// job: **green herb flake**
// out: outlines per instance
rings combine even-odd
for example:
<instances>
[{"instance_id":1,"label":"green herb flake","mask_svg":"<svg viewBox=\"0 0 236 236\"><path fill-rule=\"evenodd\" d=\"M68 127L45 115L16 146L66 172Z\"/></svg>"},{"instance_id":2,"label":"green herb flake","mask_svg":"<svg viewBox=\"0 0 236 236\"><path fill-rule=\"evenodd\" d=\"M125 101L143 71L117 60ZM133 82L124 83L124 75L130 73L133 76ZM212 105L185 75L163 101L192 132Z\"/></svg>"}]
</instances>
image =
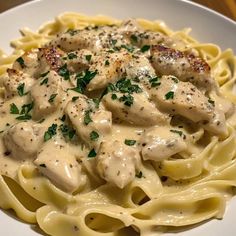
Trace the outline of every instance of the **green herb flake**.
<instances>
[{"instance_id":1,"label":"green herb flake","mask_svg":"<svg viewBox=\"0 0 236 236\"><path fill-rule=\"evenodd\" d=\"M40 82L41 87L43 84L47 84L48 82L48 78L46 78L44 79Z\"/></svg>"},{"instance_id":2,"label":"green herb flake","mask_svg":"<svg viewBox=\"0 0 236 236\"><path fill-rule=\"evenodd\" d=\"M180 137L183 135L183 132L179 130L172 130L171 128L170 132L178 134Z\"/></svg>"},{"instance_id":3,"label":"green herb flake","mask_svg":"<svg viewBox=\"0 0 236 236\"><path fill-rule=\"evenodd\" d=\"M172 81L174 81L176 83L180 82L179 81L176 77L171 77Z\"/></svg>"},{"instance_id":4,"label":"green herb flake","mask_svg":"<svg viewBox=\"0 0 236 236\"><path fill-rule=\"evenodd\" d=\"M99 108L100 100L98 98L94 98L92 99L95 105L95 108Z\"/></svg>"},{"instance_id":5,"label":"green herb flake","mask_svg":"<svg viewBox=\"0 0 236 236\"><path fill-rule=\"evenodd\" d=\"M109 60L106 60L105 62L105 66L109 66L110 64Z\"/></svg>"},{"instance_id":6,"label":"green herb flake","mask_svg":"<svg viewBox=\"0 0 236 236\"><path fill-rule=\"evenodd\" d=\"M39 77L44 77L48 75L50 71L48 71L39 75L41 76Z\"/></svg>"},{"instance_id":7,"label":"green herb flake","mask_svg":"<svg viewBox=\"0 0 236 236\"><path fill-rule=\"evenodd\" d=\"M135 176L138 178L142 178L143 176L143 175L142 171L139 171Z\"/></svg>"},{"instance_id":8,"label":"green herb flake","mask_svg":"<svg viewBox=\"0 0 236 236\"><path fill-rule=\"evenodd\" d=\"M54 101L54 100L58 94L52 94L49 99L48 101L49 103L53 103Z\"/></svg>"},{"instance_id":9,"label":"green herb flake","mask_svg":"<svg viewBox=\"0 0 236 236\"><path fill-rule=\"evenodd\" d=\"M141 48L141 52L143 52L143 53L149 50L150 49L150 45L145 45Z\"/></svg>"},{"instance_id":10,"label":"green herb flake","mask_svg":"<svg viewBox=\"0 0 236 236\"><path fill-rule=\"evenodd\" d=\"M120 102L124 102L124 106L125 105L130 107L133 103L133 99L134 100L132 96L129 94L128 95L124 95L121 97L119 99Z\"/></svg>"},{"instance_id":11,"label":"green herb flake","mask_svg":"<svg viewBox=\"0 0 236 236\"><path fill-rule=\"evenodd\" d=\"M134 51L134 47L131 45L121 45L121 48L123 48L127 50L127 51L132 53Z\"/></svg>"},{"instance_id":12,"label":"green herb flake","mask_svg":"<svg viewBox=\"0 0 236 236\"><path fill-rule=\"evenodd\" d=\"M37 122L39 123L43 123L45 120L45 118L42 118L42 119Z\"/></svg>"},{"instance_id":13,"label":"green herb flake","mask_svg":"<svg viewBox=\"0 0 236 236\"><path fill-rule=\"evenodd\" d=\"M209 98L208 101L214 108L215 106L215 101L213 101L213 100Z\"/></svg>"},{"instance_id":14,"label":"green herb flake","mask_svg":"<svg viewBox=\"0 0 236 236\"><path fill-rule=\"evenodd\" d=\"M117 99L117 95L116 94L112 94L111 97L112 100L116 100Z\"/></svg>"},{"instance_id":15,"label":"green herb flake","mask_svg":"<svg viewBox=\"0 0 236 236\"><path fill-rule=\"evenodd\" d=\"M112 39L111 41L112 45L116 45L117 41L116 39Z\"/></svg>"},{"instance_id":16,"label":"green herb flake","mask_svg":"<svg viewBox=\"0 0 236 236\"><path fill-rule=\"evenodd\" d=\"M64 78L64 80L69 80L70 78L70 73L68 69L67 68L67 64L64 64L63 66L59 68L58 73L58 74Z\"/></svg>"},{"instance_id":17,"label":"green herb flake","mask_svg":"<svg viewBox=\"0 0 236 236\"><path fill-rule=\"evenodd\" d=\"M40 164L39 166L45 168L47 168L46 164L42 163L44 164Z\"/></svg>"},{"instance_id":18,"label":"green herb flake","mask_svg":"<svg viewBox=\"0 0 236 236\"><path fill-rule=\"evenodd\" d=\"M149 81L151 85L151 87L156 87L161 85L161 82L159 81L160 79L160 77L153 77L155 78L151 78Z\"/></svg>"},{"instance_id":19,"label":"green herb flake","mask_svg":"<svg viewBox=\"0 0 236 236\"><path fill-rule=\"evenodd\" d=\"M97 141L99 137L99 135L96 131L92 131L90 134L90 139L93 141Z\"/></svg>"},{"instance_id":20,"label":"green herb flake","mask_svg":"<svg viewBox=\"0 0 236 236\"><path fill-rule=\"evenodd\" d=\"M169 91L169 92L165 94L165 99L167 100L175 98L174 97L174 92L173 91Z\"/></svg>"},{"instance_id":21,"label":"green herb flake","mask_svg":"<svg viewBox=\"0 0 236 236\"><path fill-rule=\"evenodd\" d=\"M24 114L26 115L22 115L15 118L18 120L29 120L33 117L32 116L28 114Z\"/></svg>"},{"instance_id":22,"label":"green herb flake","mask_svg":"<svg viewBox=\"0 0 236 236\"><path fill-rule=\"evenodd\" d=\"M16 60L20 65L23 69L25 67L25 63L23 58L21 57L17 58Z\"/></svg>"},{"instance_id":23,"label":"green herb flake","mask_svg":"<svg viewBox=\"0 0 236 236\"><path fill-rule=\"evenodd\" d=\"M17 106L16 107L15 103L11 103L13 104L10 104L10 113L13 114L19 114L19 110Z\"/></svg>"},{"instance_id":24,"label":"green herb flake","mask_svg":"<svg viewBox=\"0 0 236 236\"><path fill-rule=\"evenodd\" d=\"M86 110L88 111L85 111L84 122L85 125L88 125L91 121L92 123L92 120L90 116L90 110Z\"/></svg>"},{"instance_id":25,"label":"green herb flake","mask_svg":"<svg viewBox=\"0 0 236 236\"><path fill-rule=\"evenodd\" d=\"M72 102L74 102L80 98L78 96L74 96L73 98L72 96Z\"/></svg>"},{"instance_id":26,"label":"green herb flake","mask_svg":"<svg viewBox=\"0 0 236 236\"><path fill-rule=\"evenodd\" d=\"M74 53L70 53L69 52L68 57L70 60L77 58L77 55Z\"/></svg>"},{"instance_id":27,"label":"green herb flake","mask_svg":"<svg viewBox=\"0 0 236 236\"><path fill-rule=\"evenodd\" d=\"M120 79L116 84L116 89L117 87L119 91L123 93L131 93L129 94L136 93L141 93L142 91L142 89L136 84L132 84L130 79L124 78L122 79Z\"/></svg>"},{"instance_id":28,"label":"green herb flake","mask_svg":"<svg viewBox=\"0 0 236 236\"><path fill-rule=\"evenodd\" d=\"M74 135L75 137L76 131L76 130L72 128L65 124L61 124L63 125L60 125L60 130L62 133L64 137L68 137L70 140L73 139Z\"/></svg>"},{"instance_id":29,"label":"green herb flake","mask_svg":"<svg viewBox=\"0 0 236 236\"><path fill-rule=\"evenodd\" d=\"M66 115L65 114L60 118L59 118L63 123L66 119Z\"/></svg>"},{"instance_id":30,"label":"green herb flake","mask_svg":"<svg viewBox=\"0 0 236 236\"><path fill-rule=\"evenodd\" d=\"M86 60L89 62L91 61L92 55L85 55Z\"/></svg>"},{"instance_id":31,"label":"green herb flake","mask_svg":"<svg viewBox=\"0 0 236 236\"><path fill-rule=\"evenodd\" d=\"M138 37L136 35L132 34L131 37L131 39L133 43L137 43L138 41Z\"/></svg>"},{"instance_id":32,"label":"green herb flake","mask_svg":"<svg viewBox=\"0 0 236 236\"><path fill-rule=\"evenodd\" d=\"M44 134L44 140L45 142L49 140L55 135L56 135L57 131L57 124L52 124Z\"/></svg>"},{"instance_id":33,"label":"green herb flake","mask_svg":"<svg viewBox=\"0 0 236 236\"><path fill-rule=\"evenodd\" d=\"M80 93L84 93L87 85L96 75L97 73L97 71L91 71L87 70L83 73L80 73L76 75L77 82L77 86L76 88L72 88L72 90L77 92Z\"/></svg>"},{"instance_id":34,"label":"green herb flake","mask_svg":"<svg viewBox=\"0 0 236 236\"><path fill-rule=\"evenodd\" d=\"M131 146L135 145L136 141L137 140L133 140L125 139L124 143L129 146Z\"/></svg>"},{"instance_id":35,"label":"green herb flake","mask_svg":"<svg viewBox=\"0 0 236 236\"><path fill-rule=\"evenodd\" d=\"M24 94L25 83L20 83L18 87L17 88L18 94L19 96L23 96L27 94L25 92Z\"/></svg>"},{"instance_id":36,"label":"green herb flake","mask_svg":"<svg viewBox=\"0 0 236 236\"><path fill-rule=\"evenodd\" d=\"M88 154L89 159L90 158L92 158L96 157L97 154L95 150L93 148Z\"/></svg>"}]
</instances>

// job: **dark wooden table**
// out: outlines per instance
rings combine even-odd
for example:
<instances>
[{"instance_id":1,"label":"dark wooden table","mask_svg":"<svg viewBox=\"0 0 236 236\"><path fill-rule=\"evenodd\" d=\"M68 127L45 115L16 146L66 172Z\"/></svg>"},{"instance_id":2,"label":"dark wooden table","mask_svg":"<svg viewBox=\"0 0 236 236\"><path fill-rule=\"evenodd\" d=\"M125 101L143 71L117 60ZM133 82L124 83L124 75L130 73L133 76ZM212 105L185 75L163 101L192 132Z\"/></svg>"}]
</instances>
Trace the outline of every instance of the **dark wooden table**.
<instances>
[{"instance_id":1,"label":"dark wooden table","mask_svg":"<svg viewBox=\"0 0 236 236\"><path fill-rule=\"evenodd\" d=\"M236 21L236 0L192 0L195 2L199 3L217 11L223 14ZM33 1L31 0L0 0L0 12L2 12L17 5L30 1Z\"/></svg>"}]
</instances>

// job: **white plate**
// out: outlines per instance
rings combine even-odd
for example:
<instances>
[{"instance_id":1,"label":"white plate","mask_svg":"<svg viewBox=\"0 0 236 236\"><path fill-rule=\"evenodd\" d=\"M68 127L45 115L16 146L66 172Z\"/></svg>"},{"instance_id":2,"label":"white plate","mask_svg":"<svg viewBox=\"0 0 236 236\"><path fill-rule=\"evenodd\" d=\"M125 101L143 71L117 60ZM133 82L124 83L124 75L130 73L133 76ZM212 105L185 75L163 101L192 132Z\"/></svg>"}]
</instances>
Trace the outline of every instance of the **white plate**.
<instances>
[{"instance_id":1,"label":"white plate","mask_svg":"<svg viewBox=\"0 0 236 236\"><path fill-rule=\"evenodd\" d=\"M176 30L188 27L193 29L192 35L203 42L212 42L217 44L224 49L231 47L236 53L236 45L235 41L236 29L236 23L221 15L200 6L184 0L106 0L36 0L0 14L0 48L3 48L5 51L10 52L9 41L20 36L18 29L27 26L35 31L43 22L51 20L57 15L65 11L75 11L91 15L100 14L107 15L122 19L133 17L140 17L153 20L158 19L164 20L171 28ZM213 220L191 230L177 234L168 234L168 236L172 235L191 236L217 236L221 235L232 236L236 235L235 213L236 205L236 199L233 199L228 206L223 221ZM22 223L0 211L0 236L36 236L40 235L28 225Z\"/></svg>"}]
</instances>

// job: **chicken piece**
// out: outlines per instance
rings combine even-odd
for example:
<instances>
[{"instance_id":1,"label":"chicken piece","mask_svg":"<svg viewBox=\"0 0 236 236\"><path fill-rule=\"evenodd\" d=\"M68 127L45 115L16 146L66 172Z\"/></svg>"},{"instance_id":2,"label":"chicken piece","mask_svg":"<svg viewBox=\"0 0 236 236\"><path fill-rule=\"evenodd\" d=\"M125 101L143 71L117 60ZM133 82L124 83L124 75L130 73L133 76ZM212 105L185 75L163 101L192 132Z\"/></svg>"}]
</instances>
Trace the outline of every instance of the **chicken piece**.
<instances>
[{"instance_id":1,"label":"chicken piece","mask_svg":"<svg viewBox=\"0 0 236 236\"><path fill-rule=\"evenodd\" d=\"M86 49L90 50L94 52L98 52L102 50L104 48L115 47L119 47L124 44L128 43L119 32L117 32L117 27L115 26L103 26L99 27L95 26L97 27L90 27L80 30L69 30L66 32L61 34L49 44L58 47L67 52L73 51L81 49Z\"/></svg>"},{"instance_id":2,"label":"chicken piece","mask_svg":"<svg viewBox=\"0 0 236 236\"><path fill-rule=\"evenodd\" d=\"M107 110L111 111L113 118L121 120L129 123L135 125L147 126L151 126L157 124L164 124L169 120L168 116L160 112L150 100L149 102L148 96L144 92L140 93L134 93L131 95L124 95L121 93L114 92L106 94L103 98L102 101ZM127 104L121 99L129 96L132 100L132 104L128 103Z\"/></svg>"},{"instance_id":3,"label":"chicken piece","mask_svg":"<svg viewBox=\"0 0 236 236\"><path fill-rule=\"evenodd\" d=\"M12 68L16 70L21 71L28 74L29 76L34 77L37 73L39 64L38 59L38 49L32 49L32 50L25 52L21 57L17 58L15 62L14 61L13 66Z\"/></svg>"},{"instance_id":4,"label":"chicken piece","mask_svg":"<svg viewBox=\"0 0 236 236\"><path fill-rule=\"evenodd\" d=\"M208 91L212 90L216 88L216 84L210 73L210 68L208 64L201 58L185 52L183 52L170 48L159 45L151 46L151 62L157 73L163 75L173 75L177 77L183 81L188 81L194 84L200 89L204 91Z\"/></svg>"},{"instance_id":5,"label":"chicken piece","mask_svg":"<svg viewBox=\"0 0 236 236\"><path fill-rule=\"evenodd\" d=\"M153 100L156 104L156 106L162 110L172 114L178 114L183 116L195 122L206 120L212 120L212 114L214 111L214 106L209 102L207 97L203 96L205 95L193 85L191 83L179 81L176 77L170 76L163 76L160 80L160 85L157 87L151 90Z\"/></svg>"},{"instance_id":6,"label":"chicken piece","mask_svg":"<svg viewBox=\"0 0 236 236\"><path fill-rule=\"evenodd\" d=\"M75 156L67 150L70 150L67 144L63 140L58 141L52 140L48 140L43 146L38 153L37 158L34 163L45 176L50 179L53 183L64 191L69 192L73 192L77 190L83 186L86 182L86 176L82 174L81 170L81 166L76 160Z\"/></svg>"},{"instance_id":7,"label":"chicken piece","mask_svg":"<svg viewBox=\"0 0 236 236\"><path fill-rule=\"evenodd\" d=\"M27 74L26 74L22 71L18 71L14 69L7 69L8 76L7 74L7 76L3 78L3 85L5 89L5 98L8 99L14 97L15 95L19 95L22 96L27 93L28 93L35 81L34 79Z\"/></svg>"},{"instance_id":8,"label":"chicken piece","mask_svg":"<svg viewBox=\"0 0 236 236\"><path fill-rule=\"evenodd\" d=\"M148 31L143 29L138 23L137 21L133 19L129 19L129 20L124 21L118 31L129 39L131 43L138 47L142 47L148 45L164 44L170 46L174 43L173 39L159 32Z\"/></svg>"},{"instance_id":9,"label":"chicken piece","mask_svg":"<svg viewBox=\"0 0 236 236\"><path fill-rule=\"evenodd\" d=\"M111 132L112 121L111 112L104 110L101 105L97 108L95 103L90 99L83 95L79 95L78 99L75 101L70 101L65 108L65 112L68 116L73 126L76 130L79 137L91 148L98 148L103 139L103 137Z\"/></svg>"},{"instance_id":10,"label":"chicken piece","mask_svg":"<svg viewBox=\"0 0 236 236\"><path fill-rule=\"evenodd\" d=\"M51 70L57 71L62 67L64 63L62 59L63 54L64 55L63 51L57 48L53 47L46 47L44 48L39 48L38 54L38 58L39 64L38 73L40 73L42 74L47 72Z\"/></svg>"},{"instance_id":11,"label":"chicken piece","mask_svg":"<svg viewBox=\"0 0 236 236\"><path fill-rule=\"evenodd\" d=\"M149 61L144 55L140 55L136 54L137 55L133 55L132 59L125 68L125 70L127 78L131 78L135 80L139 80L143 83L145 78L149 79L155 77L156 77L155 71Z\"/></svg>"},{"instance_id":12,"label":"chicken piece","mask_svg":"<svg viewBox=\"0 0 236 236\"><path fill-rule=\"evenodd\" d=\"M210 94L211 100L219 111L223 112L227 118L231 116L231 114L232 116L235 110L235 105L230 101L225 98L223 94L219 94L213 93L214 94Z\"/></svg>"},{"instance_id":13,"label":"chicken piece","mask_svg":"<svg viewBox=\"0 0 236 236\"><path fill-rule=\"evenodd\" d=\"M172 129L168 127L163 126L161 127L153 127L146 130L145 131L140 141L142 148L141 152L142 154L143 159L146 160L161 161L170 157L173 155L183 151L186 150L187 146L185 142L184 141L184 137L186 140L186 135L180 130L178 130Z\"/></svg>"},{"instance_id":14,"label":"chicken piece","mask_svg":"<svg viewBox=\"0 0 236 236\"><path fill-rule=\"evenodd\" d=\"M32 88L31 91L31 95L34 103L33 114L33 118L36 119L40 119L46 115L47 115L55 111L59 105L61 101L62 97L61 95L62 91L61 84L61 78L56 72L52 71L50 71L47 75L40 80L38 80Z\"/></svg>"},{"instance_id":15,"label":"chicken piece","mask_svg":"<svg viewBox=\"0 0 236 236\"><path fill-rule=\"evenodd\" d=\"M67 54L66 62L68 70L73 73L77 73L83 70L89 69L89 67L92 61L93 61L94 55L92 52L86 49L81 49L83 50L74 51Z\"/></svg>"},{"instance_id":16,"label":"chicken piece","mask_svg":"<svg viewBox=\"0 0 236 236\"><path fill-rule=\"evenodd\" d=\"M224 113L220 110L216 108L214 111L214 113L212 115L212 119L208 121L205 120L205 121L200 122L201 124L204 128L205 129L214 134L220 136L224 138L226 138L228 134L228 130L227 129L225 117Z\"/></svg>"},{"instance_id":17,"label":"chicken piece","mask_svg":"<svg viewBox=\"0 0 236 236\"><path fill-rule=\"evenodd\" d=\"M4 133L3 138L4 143L6 147L7 151L9 151L14 158L23 160L35 158L38 150L41 146L43 142L43 138L45 130L45 129L42 125L28 121L26 122L22 122L18 123L11 127Z\"/></svg>"},{"instance_id":18,"label":"chicken piece","mask_svg":"<svg viewBox=\"0 0 236 236\"><path fill-rule=\"evenodd\" d=\"M109 183L113 184L122 189L134 179L135 177L136 170L138 170L140 165L140 157L139 152L136 148L128 146L118 141L112 141L110 142L103 142L100 147L97 157L97 169L101 177Z\"/></svg>"},{"instance_id":19,"label":"chicken piece","mask_svg":"<svg viewBox=\"0 0 236 236\"><path fill-rule=\"evenodd\" d=\"M96 73L95 77L91 80L87 86L87 89L90 91L100 89L106 87L109 83L113 83L120 79L124 73L126 65L132 58L131 54L125 50L120 50L122 51L111 53L104 53L100 55L95 57L91 66L89 70L92 71L96 71Z\"/></svg>"}]
</instances>

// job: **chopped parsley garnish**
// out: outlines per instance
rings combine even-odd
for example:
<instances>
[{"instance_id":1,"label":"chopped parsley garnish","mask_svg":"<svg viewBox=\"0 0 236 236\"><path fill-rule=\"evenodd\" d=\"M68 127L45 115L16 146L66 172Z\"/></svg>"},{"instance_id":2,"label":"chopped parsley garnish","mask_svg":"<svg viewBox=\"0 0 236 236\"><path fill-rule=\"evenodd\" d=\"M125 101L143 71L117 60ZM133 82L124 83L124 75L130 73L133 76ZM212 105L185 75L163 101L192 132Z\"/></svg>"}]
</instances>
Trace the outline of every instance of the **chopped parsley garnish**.
<instances>
[{"instance_id":1,"label":"chopped parsley garnish","mask_svg":"<svg viewBox=\"0 0 236 236\"><path fill-rule=\"evenodd\" d=\"M59 68L58 74L64 78L64 80L69 80L70 78L70 73L68 69L67 68L67 64L64 64L63 66Z\"/></svg>"},{"instance_id":2,"label":"chopped parsley garnish","mask_svg":"<svg viewBox=\"0 0 236 236\"><path fill-rule=\"evenodd\" d=\"M15 103L11 103L13 104L10 104L10 113L13 114L19 114L19 110L17 106L16 107Z\"/></svg>"},{"instance_id":3,"label":"chopped parsley garnish","mask_svg":"<svg viewBox=\"0 0 236 236\"><path fill-rule=\"evenodd\" d=\"M117 41L116 39L112 39L111 41L112 45L114 45L118 42Z\"/></svg>"},{"instance_id":4,"label":"chopped parsley garnish","mask_svg":"<svg viewBox=\"0 0 236 236\"><path fill-rule=\"evenodd\" d=\"M58 94L52 94L49 99L48 101L49 103L53 103L54 101L54 100Z\"/></svg>"},{"instance_id":5,"label":"chopped parsley garnish","mask_svg":"<svg viewBox=\"0 0 236 236\"><path fill-rule=\"evenodd\" d=\"M76 88L72 88L72 90L77 92L80 93L84 93L85 90L88 83L96 76L97 72L98 71L91 71L87 70L83 73L80 73L76 75L77 82L77 86Z\"/></svg>"},{"instance_id":6,"label":"chopped parsley garnish","mask_svg":"<svg viewBox=\"0 0 236 236\"><path fill-rule=\"evenodd\" d=\"M17 89L19 96L23 96L27 94L25 92L24 94L25 83L20 83L18 87L17 88Z\"/></svg>"},{"instance_id":7,"label":"chopped parsley garnish","mask_svg":"<svg viewBox=\"0 0 236 236\"><path fill-rule=\"evenodd\" d=\"M142 178L143 176L143 175L142 171L139 171L135 176L138 178Z\"/></svg>"},{"instance_id":8,"label":"chopped parsley garnish","mask_svg":"<svg viewBox=\"0 0 236 236\"><path fill-rule=\"evenodd\" d=\"M136 141L137 140L133 140L125 139L124 143L129 146L131 146L135 145Z\"/></svg>"},{"instance_id":9,"label":"chopped parsley garnish","mask_svg":"<svg viewBox=\"0 0 236 236\"><path fill-rule=\"evenodd\" d=\"M23 69L25 67L25 63L23 58L21 57L17 58L16 60L20 65Z\"/></svg>"},{"instance_id":10,"label":"chopped parsley garnish","mask_svg":"<svg viewBox=\"0 0 236 236\"><path fill-rule=\"evenodd\" d=\"M59 118L63 123L66 119L66 115L65 114L60 118Z\"/></svg>"},{"instance_id":11,"label":"chopped parsley garnish","mask_svg":"<svg viewBox=\"0 0 236 236\"><path fill-rule=\"evenodd\" d=\"M137 43L138 41L138 37L137 36L132 34L131 37L131 39L133 43Z\"/></svg>"},{"instance_id":12,"label":"chopped parsley garnish","mask_svg":"<svg viewBox=\"0 0 236 236\"><path fill-rule=\"evenodd\" d=\"M48 82L48 78L43 79L40 83L40 85L47 84Z\"/></svg>"},{"instance_id":13,"label":"chopped parsley garnish","mask_svg":"<svg viewBox=\"0 0 236 236\"><path fill-rule=\"evenodd\" d=\"M72 128L65 124L61 124L60 126L60 130L62 133L64 137L68 137L70 140L73 139L74 135L75 137L76 131L76 130Z\"/></svg>"},{"instance_id":14,"label":"chopped parsley garnish","mask_svg":"<svg viewBox=\"0 0 236 236\"><path fill-rule=\"evenodd\" d=\"M77 56L75 53L70 53L69 52L68 57L70 60L78 57Z\"/></svg>"},{"instance_id":15,"label":"chopped parsley garnish","mask_svg":"<svg viewBox=\"0 0 236 236\"><path fill-rule=\"evenodd\" d=\"M98 98L94 98L92 99L95 105L95 108L99 108L99 106L100 100Z\"/></svg>"},{"instance_id":16,"label":"chopped parsley garnish","mask_svg":"<svg viewBox=\"0 0 236 236\"><path fill-rule=\"evenodd\" d=\"M85 125L88 125L91 121L92 123L92 120L90 116L90 110L86 110L88 111L85 111L84 122Z\"/></svg>"},{"instance_id":17,"label":"chopped parsley garnish","mask_svg":"<svg viewBox=\"0 0 236 236\"><path fill-rule=\"evenodd\" d=\"M116 94L112 94L111 96L112 100L116 100L117 99L117 95Z\"/></svg>"},{"instance_id":18,"label":"chopped parsley garnish","mask_svg":"<svg viewBox=\"0 0 236 236\"><path fill-rule=\"evenodd\" d=\"M169 92L165 94L165 99L167 100L175 98L174 97L174 92L173 91L169 91Z\"/></svg>"},{"instance_id":19,"label":"chopped parsley garnish","mask_svg":"<svg viewBox=\"0 0 236 236\"><path fill-rule=\"evenodd\" d=\"M125 105L130 107L133 103L133 99L134 100L132 96L129 94L128 95L124 95L121 97L119 99L120 102L124 102L124 106Z\"/></svg>"},{"instance_id":20,"label":"chopped parsley garnish","mask_svg":"<svg viewBox=\"0 0 236 236\"><path fill-rule=\"evenodd\" d=\"M44 164L40 164L39 166L45 168L47 168L46 164L42 163Z\"/></svg>"},{"instance_id":21,"label":"chopped parsley garnish","mask_svg":"<svg viewBox=\"0 0 236 236\"><path fill-rule=\"evenodd\" d=\"M18 120L29 120L33 117L32 116L28 114L24 114L26 115L22 115L15 118Z\"/></svg>"},{"instance_id":22,"label":"chopped parsley garnish","mask_svg":"<svg viewBox=\"0 0 236 236\"><path fill-rule=\"evenodd\" d=\"M145 45L141 48L141 52L143 52L143 53L149 50L150 49L150 45Z\"/></svg>"},{"instance_id":23,"label":"chopped parsley garnish","mask_svg":"<svg viewBox=\"0 0 236 236\"><path fill-rule=\"evenodd\" d=\"M18 107L13 103L11 104L10 105L10 113L13 114L20 114L20 116L17 116L16 119L19 120L28 120L32 118L33 117L29 114L28 113L32 110L33 106L33 103L28 104L24 104L21 108L21 111L19 111Z\"/></svg>"},{"instance_id":24,"label":"chopped parsley garnish","mask_svg":"<svg viewBox=\"0 0 236 236\"><path fill-rule=\"evenodd\" d=\"M49 140L55 135L56 135L57 131L57 124L52 124L44 134L44 140L45 142Z\"/></svg>"},{"instance_id":25,"label":"chopped parsley garnish","mask_svg":"<svg viewBox=\"0 0 236 236\"><path fill-rule=\"evenodd\" d=\"M215 105L215 101L214 101L209 98L208 101L211 105L212 103L213 108Z\"/></svg>"},{"instance_id":26,"label":"chopped parsley garnish","mask_svg":"<svg viewBox=\"0 0 236 236\"><path fill-rule=\"evenodd\" d=\"M88 153L88 157L91 158L96 157L97 154L95 150L93 149Z\"/></svg>"},{"instance_id":27,"label":"chopped parsley garnish","mask_svg":"<svg viewBox=\"0 0 236 236\"><path fill-rule=\"evenodd\" d=\"M124 78L122 79L120 79L116 84L116 86L120 92L125 93L131 93L131 94L135 92L135 93L139 93L143 91L142 90L137 84L132 84L130 79Z\"/></svg>"},{"instance_id":28,"label":"chopped parsley garnish","mask_svg":"<svg viewBox=\"0 0 236 236\"><path fill-rule=\"evenodd\" d=\"M159 81L160 79L160 77L153 77L155 78L151 78L149 81L151 85L151 87L156 87L161 85L161 82Z\"/></svg>"},{"instance_id":29,"label":"chopped parsley garnish","mask_svg":"<svg viewBox=\"0 0 236 236\"><path fill-rule=\"evenodd\" d=\"M172 130L171 128L170 132L178 134L180 136L184 135L183 134L183 132L179 130Z\"/></svg>"},{"instance_id":30,"label":"chopped parsley garnish","mask_svg":"<svg viewBox=\"0 0 236 236\"><path fill-rule=\"evenodd\" d=\"M37 122L39 123L43 123L45 120L45 118L42 118L42 119Z\"/></svg>"},{"instance_id":31,"label":"chopped parsley garnish","mask_svg":"<svg viewBox=\"0 0 236 236\"><path fill-rule=\"evenodd\" d=\"M85 55L86 60L89 62L91 61L92 55Z\"/></svg>"},{"instance_id":32,"label":"chopped parsley garnish","mask_svg":"<svg viewBox=\"0 0 236 236\"><path fill-rule=\"evenodd\" d=\"M41 74L40 77L44 77L48 75L50 71L48 71L46 72Z\"/></svg>"},{"instance_id":33,"label":"chopped parsley garnish","mask_svg":"<svg viewBox=\"0 0 236 236\"><path fill-rule=\"evenodd\" d=\"M176 77L171 77L172 81L174 81L176 83L180 82L179 81Z\"/></svg>"},{"instance_id":34,"label":"chopped parsley garnish","mask_svg":"<svg viewBox=\"0 0 236 236\"><path fill-rule=\"evenodd\" d=\"M72 102L74 102L80 98L78 96L74 96L73 98L72 96Z\"/></svg>"},{"instance_id":35,"label":"chopped parsley garnish","mask_svg":"<svg viewBox=\"0 0 236 236\"><path fill-rule=\"evenodd\" d=\"M131 45L121 45L121 48L123 48L132 53L134 51L134 47Z\"/></svg>"},{"instance_id":36,"label":"chopped parsley garnish","mask_svg":"<svg viewBox=\"0 0 236 236\"><path fill-rule=\"evenodd\" d=\"M90 138L92 141L96 141L99 137L99 135L96 131L92 131L90 134Z\"/></svg>"},{"instance_id":37,"label":"chopped parsley garnish","mask_svg":"<svg viewBox=\"0 0 236 236\"><path fill-rule=\"evenodd\" d=\"M105 62L105 66L109 66L110 64L109 60L106 60Z\"/></svg>"},{"instance_id":38,"label":"chopped parsley garnish","mask_svg":"<svg viewBox=\"0 0 236 236\"><path fill-rule=\"evenodd\" d=\"M68 33L72 36L76 35L77 34L79 30L68 29L66 33Z\"/></svg>"},{"instance_id":39,"label":"chopped parsley garnish","mask_svg":"<svg viewBox=\"0 0 236 236\"><path fill-rule=\"evenodd\" d=\"M33 109L34 105L33 101L32 103L26 104L23 105L21 110L20 114L27 114Z\"/></svg>"}]
</instances>

